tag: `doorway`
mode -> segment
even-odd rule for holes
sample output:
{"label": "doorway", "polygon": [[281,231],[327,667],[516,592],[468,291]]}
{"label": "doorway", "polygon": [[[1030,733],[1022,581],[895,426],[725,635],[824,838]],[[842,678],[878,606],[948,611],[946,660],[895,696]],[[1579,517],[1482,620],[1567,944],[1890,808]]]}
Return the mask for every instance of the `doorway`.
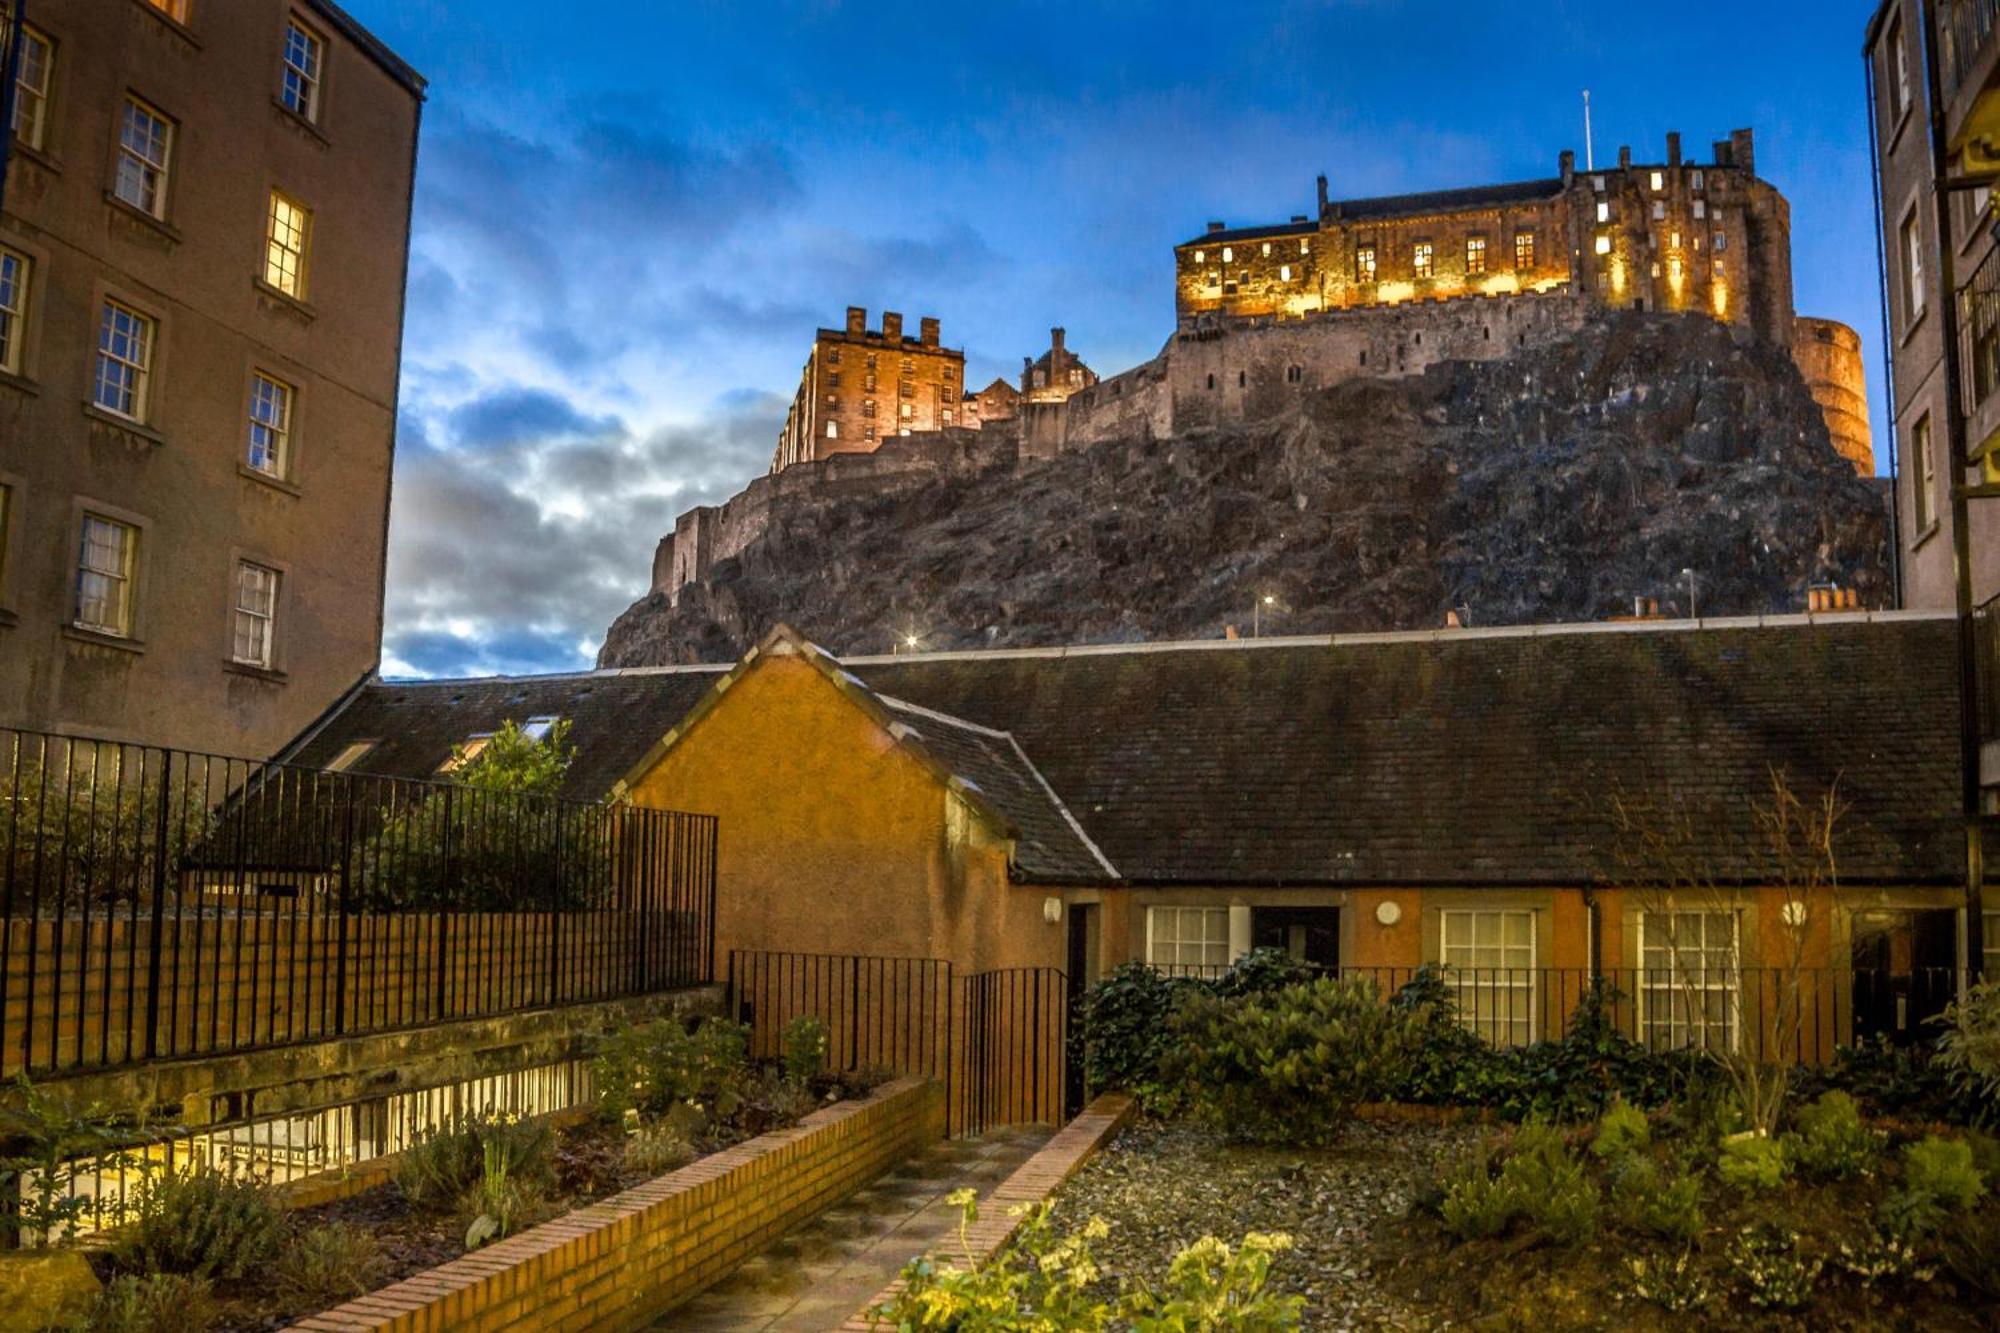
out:
{"label": "doorway", "polygon": [[1336,907],[1256,907],[1251,910],[1252,948],[1281,950],[1296,960],[1331,969],[1339,966],[1339,931],[1340,909]]}
{"label": "doorway", "polygon": [[1900,1046],[1928,1040],[1936,1033],[1929,1023],[1955,998],[1958,948],[1957,910],[1948,908],[1856,911],[1851,918],[1851,965],[1853,973],[1854,1036],[1858,1039],[1881,1036]]}

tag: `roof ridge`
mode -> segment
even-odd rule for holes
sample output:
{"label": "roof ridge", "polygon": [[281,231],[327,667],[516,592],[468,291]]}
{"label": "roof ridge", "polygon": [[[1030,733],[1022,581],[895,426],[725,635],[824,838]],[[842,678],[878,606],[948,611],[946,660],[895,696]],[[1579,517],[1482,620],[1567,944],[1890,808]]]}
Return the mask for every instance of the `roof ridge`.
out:
{"label": "roof ridge", "polygon": [[1000,733],[1008,742],[1072,831],[1111,878],[1121,878],[1117,868],[1077,820],[1067,804],[1055,790],[1012,733]]}
{"label": "roof ridge", "polygon": [[928,718],[996,739],[1013,740],[1012,734],[1007,731],[986,726],[939,710],[931,709],[869,687],[880,702],[893,709]]}

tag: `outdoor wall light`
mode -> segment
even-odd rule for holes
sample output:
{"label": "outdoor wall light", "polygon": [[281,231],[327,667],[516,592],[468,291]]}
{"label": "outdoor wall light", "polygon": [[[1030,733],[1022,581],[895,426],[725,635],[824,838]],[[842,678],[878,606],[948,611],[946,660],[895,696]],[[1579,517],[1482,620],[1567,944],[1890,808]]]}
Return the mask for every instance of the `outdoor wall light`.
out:
{"label": "outdoor wall light", "polygon": [[1785,903],[1781,910],[1781,918],[1787,926],[1796,929],[1805,923],[1807,916],[1807,908],[1804,902],[1794,899]]}
{"label": "outdoor wall light", "polygon": [[1043,905],[1043,916],[1046,923],[1051,924],[1057,924],[1062,919],[1062,900],[1056,896],[1050,896],[1045,898]]}
{"label": "outdoor wall light", "polygon": [[1400,905],[1393,901],[1383,901],[1377,905],[1374,915],[1378,923],[1385,927],[1395,926],[1401,919],[1402,913]]}

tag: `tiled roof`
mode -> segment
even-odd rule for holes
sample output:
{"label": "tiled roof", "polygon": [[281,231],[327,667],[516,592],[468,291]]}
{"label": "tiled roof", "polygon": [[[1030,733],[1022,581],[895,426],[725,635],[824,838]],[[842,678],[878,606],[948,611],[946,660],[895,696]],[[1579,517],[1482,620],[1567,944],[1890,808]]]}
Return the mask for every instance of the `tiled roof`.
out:
{"label": "tiled roof", "polygon": [[1331,206],[1337,216],[1347,220],[1364,220],[1460,211],[1547,200],[1560,195],[1564,189],[1561,177],[1537,180],[1354,200],[1335,201]]}
{"label": "tiled roof", "polygon": [[1290,223],[1231,229],[1212,230],[1182,243],[1178,248],[1202,245],[1206,243],[1219,243],[1313,234],[1318,228],[1310,220]]}
{"label": "tiled roof", "polygon": [[[1776,764],[1806,793],[1835,780],[1850,807],[1840,829],[1840,872],[1846,882],[1950,881],[1961,872],[1953,622],[1948,617],[1906,615],[1737,623],[1575,627],[852,659],[845,665],[876,694],[1009,733],[1091,840],[1130,882],[1214,884],[1588,884],[1604,870],[1592,804],[1611,784],[1714,802],[1722,868],[1750,880],[1761,873],[1752,809]],[[570,715],[583,756],[571,778],[575,795],[601,794],[688,710],[721,668],[622,672],[516,681],[370,685],[299,756],[323,763],[350,737],[384,739],[364,768],[426,775],[462,736],[532,712]],[[944,747],[947,729],[933,727],[924,741]]]}

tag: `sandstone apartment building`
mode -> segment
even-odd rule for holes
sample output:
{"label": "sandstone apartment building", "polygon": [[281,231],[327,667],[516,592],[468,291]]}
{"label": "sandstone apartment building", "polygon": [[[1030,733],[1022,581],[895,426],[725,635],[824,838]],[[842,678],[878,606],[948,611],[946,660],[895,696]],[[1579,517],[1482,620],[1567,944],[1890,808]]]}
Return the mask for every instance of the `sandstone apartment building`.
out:
{"label": "sandstone apartment building", "polygon": [[409,220],[424,80],[330,0],[31,0],[26,15],[0,234],[0,724],[246,755],[266,755],[370,671],[378,657]]}

